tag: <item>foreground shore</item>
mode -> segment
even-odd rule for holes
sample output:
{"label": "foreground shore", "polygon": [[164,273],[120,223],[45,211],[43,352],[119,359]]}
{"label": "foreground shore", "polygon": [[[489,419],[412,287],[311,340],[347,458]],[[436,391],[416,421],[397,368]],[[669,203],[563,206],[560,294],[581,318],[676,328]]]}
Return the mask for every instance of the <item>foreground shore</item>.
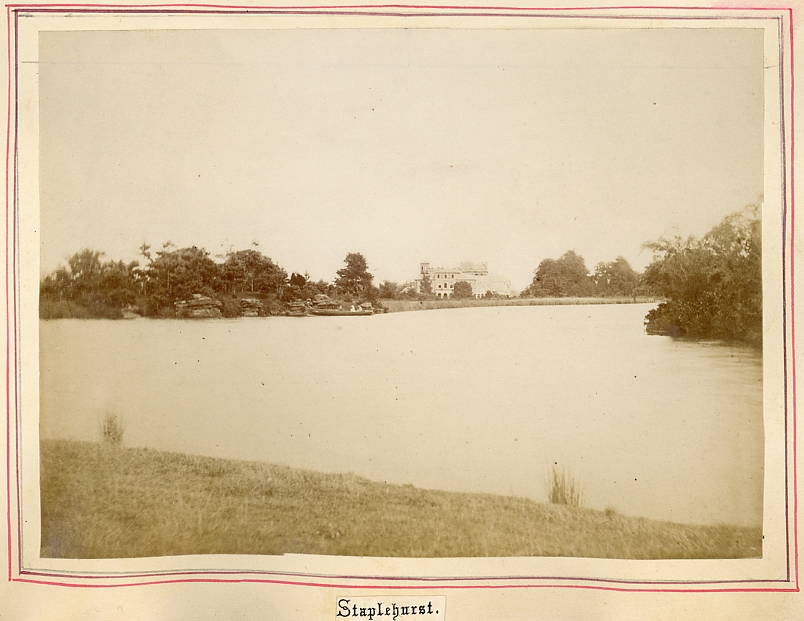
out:
{"label": "foreground shore", "polygon": [[508,556],[571,556],[639,559],[761,557],[762,534],[759,528],[684,525],[624,516],[619,513],[539,503],[527,499],[486,494],[444,492],[370,481],[350,474],[326,474],[267,464],[201,457],[143,449],[130,449],[85,442],[44,440],[41,451],[42,556],[66,558],[107,558],[197,554],[276,554],[295,553],[364,556],[429,557]]}

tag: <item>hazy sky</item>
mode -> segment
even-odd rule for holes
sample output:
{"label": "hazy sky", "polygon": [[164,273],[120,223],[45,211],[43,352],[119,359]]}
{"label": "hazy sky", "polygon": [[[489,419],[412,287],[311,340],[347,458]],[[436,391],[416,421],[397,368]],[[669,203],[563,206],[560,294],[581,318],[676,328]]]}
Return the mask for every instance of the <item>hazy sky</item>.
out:
{"label": "hazy sky", "polygon": [[44,32],[40,36],[40,174],[42,271],[50,271],[83,246],[104,251],[110,259],[133,260],[141,243],[201,246],[215,254],[251,247],[252,242],[284,268],[331,280],[348,252],[363,252],[377,281],[414,279],[421,261],[452,267],[464,260],[488,261],[491,271],[509,276],[517,289],[527,286],[539,261],[574,248],[590,267],[622,254],[639,270],[651,259],[640,245],[665,233],[703,234],[725,215],[762,198],[763,84],[762,31],[738,29],[608,30],[327,30]]}

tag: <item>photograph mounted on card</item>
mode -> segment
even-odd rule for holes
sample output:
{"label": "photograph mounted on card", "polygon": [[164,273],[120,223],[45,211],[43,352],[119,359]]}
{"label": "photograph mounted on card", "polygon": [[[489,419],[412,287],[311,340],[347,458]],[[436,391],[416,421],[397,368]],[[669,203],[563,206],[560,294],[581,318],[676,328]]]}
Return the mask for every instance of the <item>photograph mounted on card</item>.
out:
{"label": "photograph mounted on card", "polygon": [[789,37],[786,11],[576,9],[564,11],[417,9],[328,10],[26,9],[14,12],[14,206],[17,410],[10,417],[16,471],[16,572],[32,580],[181,581],[188,573],[331,586],[426,579],[457,586],[476,579],[502,585],[619,583],[626,588],[786,588],[793,579],[792,424],[790,378]]}

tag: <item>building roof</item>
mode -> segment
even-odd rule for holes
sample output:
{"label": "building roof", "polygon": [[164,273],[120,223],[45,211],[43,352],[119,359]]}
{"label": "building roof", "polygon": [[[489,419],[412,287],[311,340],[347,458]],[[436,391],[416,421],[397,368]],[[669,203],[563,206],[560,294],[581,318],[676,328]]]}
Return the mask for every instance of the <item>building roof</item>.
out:
{"label": "building roof", "polygon": [[487,263],[479,262],[462,261],[459,266],[460,271],[464,272],[468,272],[487,271]]}

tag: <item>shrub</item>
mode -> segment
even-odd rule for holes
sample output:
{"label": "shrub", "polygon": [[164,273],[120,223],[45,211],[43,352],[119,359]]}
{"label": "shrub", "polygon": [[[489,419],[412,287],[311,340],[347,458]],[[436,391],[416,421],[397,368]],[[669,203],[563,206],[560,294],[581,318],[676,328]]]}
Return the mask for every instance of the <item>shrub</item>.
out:
{"label": "shrub", "polygon": [[39,312],[40,319],[82,318],[80,319],[90,318],[91,314],[86,308],[74,302],[66,300],[56,300],[43,296],[40,299]]}
{"label": "shrub", "polygon": [[451,298],[456,299],[466,299],[474,297],[473,290],[471,283],[464,281],[459,281],[454,284],[454,286]]}
{"label": "shrub", "polygon": [[646,316],[646,329],[649,334],[663,334],[701,339],[716,339],[762,345],[762,304],[761,223],[759,206],[750,206],[727,217],[701,239],[675,237],[645,244],[644,247],[653,251],[654,259],[645,272],[645,284],[667,300]]}
{"label": "shrub", "polygon": [[240,300],[235,297],[225,295],[218,298],[222,303],[221,312],[222,316],[229,318],[238,317],[242,314],[242,310]]}
{"label": "shrub", "polygon": [[92,318],[115,319],[122,318],[122,309],[111,305],[110,301],[102,296],[86,295],[78,301],[63,299],[55,299],[46,295],[40,295],[39,315],[41,319],[77,318],[84,319]]}
{"label": "shrub", "polygon": [[156,317],[163,318],[176,318],[176,313],[175,308],[165,306],[158,309],[156,313]]}

